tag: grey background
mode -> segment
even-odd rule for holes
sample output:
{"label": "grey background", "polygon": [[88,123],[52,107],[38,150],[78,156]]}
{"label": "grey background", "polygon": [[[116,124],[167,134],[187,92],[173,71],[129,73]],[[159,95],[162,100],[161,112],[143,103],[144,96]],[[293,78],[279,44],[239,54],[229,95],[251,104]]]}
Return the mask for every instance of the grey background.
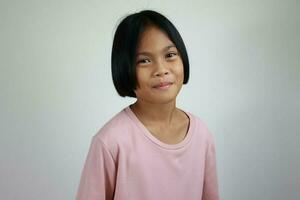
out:
{"label": "grey background", "polygon": [[0,0],[0,64],[1,68],[0,119],[0,200],[62,200],[75,198],[81,172],[90,143],[91,138],[102,126],[108,120],[123,108],[134,101],[134,99],[118,97],[111,80],[110,67],[110,56],[113,34],[119,19],[129,13],[145,8],[159,10],[175,23],[186,44],[191,64],[191,76],[189,84],[184,86],[178,98],[178,106],[199,116],[208,126],[215,138],[217,147],[217,160],[221,200],[249,200],[258,199],[265,200],[300,199],[300,155],[300,126],[300,65],[299,55],[300,49],[300,1],[266,1],[262,0],[244,1],[140,1],[136,0],[120,1],[63,0],[35,1]]}

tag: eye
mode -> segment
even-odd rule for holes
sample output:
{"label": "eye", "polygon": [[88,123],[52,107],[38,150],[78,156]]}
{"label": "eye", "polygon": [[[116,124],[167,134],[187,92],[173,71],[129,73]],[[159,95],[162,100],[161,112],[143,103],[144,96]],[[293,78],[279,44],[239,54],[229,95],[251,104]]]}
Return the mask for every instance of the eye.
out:
{"label": "eye", "polygon": [[141,59],[137,61],[137,64],[146,64],[150,62],[150,59],[144,58],[146,59]]}
{"label": "eye", "polygon": [[177,53],[175,52],[170,52],[166,54],[166,58],[173,58],[177,56]]}

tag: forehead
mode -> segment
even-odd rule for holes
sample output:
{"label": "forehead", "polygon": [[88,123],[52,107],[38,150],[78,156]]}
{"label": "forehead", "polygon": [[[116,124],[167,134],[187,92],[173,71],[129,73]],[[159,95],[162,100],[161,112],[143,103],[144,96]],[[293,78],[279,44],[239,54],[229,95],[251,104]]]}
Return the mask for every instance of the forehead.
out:
{"label": "forehead", "polygon": [[172,46],[171,45],[175,47],[174,43],[172,42],[166,33],[166,32],[156,26],[152,26],[154,25],[147,27],[143,33],[141,35],[138,44],[137,49],[138,53],[140,51],[151,51],[160,50],[168,46]]}

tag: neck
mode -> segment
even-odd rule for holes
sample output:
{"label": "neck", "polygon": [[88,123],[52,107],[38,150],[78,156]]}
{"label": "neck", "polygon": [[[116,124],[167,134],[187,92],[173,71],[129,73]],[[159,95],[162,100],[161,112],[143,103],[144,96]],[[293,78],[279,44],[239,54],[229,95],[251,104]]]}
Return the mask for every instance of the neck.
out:
{"label": "neck", "polygon": [[152,123],[152,122],[156,123],[167,124],[171,124],[172,119],[176,116],[174,115],[177,114],[176,101],[169,102],[164,104],[155,104],[143,101],[141,101],[137,100],[131,107],[132,110],[137,116],[141,121],[148,122]]}

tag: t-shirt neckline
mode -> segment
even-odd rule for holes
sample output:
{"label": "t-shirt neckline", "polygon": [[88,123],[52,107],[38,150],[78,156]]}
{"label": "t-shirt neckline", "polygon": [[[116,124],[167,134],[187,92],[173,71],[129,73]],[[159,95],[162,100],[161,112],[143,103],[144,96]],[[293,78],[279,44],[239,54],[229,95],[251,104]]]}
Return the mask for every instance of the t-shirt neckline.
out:
{"label": "t-shirt neckline", "polygon": [[186,135],[185,138],[178,143],[174,144],[168,144],[163,142],[150,133],[150,132],[144,125],[137,117],[133,111],[131,110],[130,106],[127,106],[124,110],[132,121],[133,121],[135,125],[137,125],[144,135],[154,143],[157,145],[166,149],[173,150],[177,149],[182,148],[187,145],[190,141],[193,133],[194,127],[194,119],[192,114],[188,112],[183,111],[189,118],[189,127]]}

